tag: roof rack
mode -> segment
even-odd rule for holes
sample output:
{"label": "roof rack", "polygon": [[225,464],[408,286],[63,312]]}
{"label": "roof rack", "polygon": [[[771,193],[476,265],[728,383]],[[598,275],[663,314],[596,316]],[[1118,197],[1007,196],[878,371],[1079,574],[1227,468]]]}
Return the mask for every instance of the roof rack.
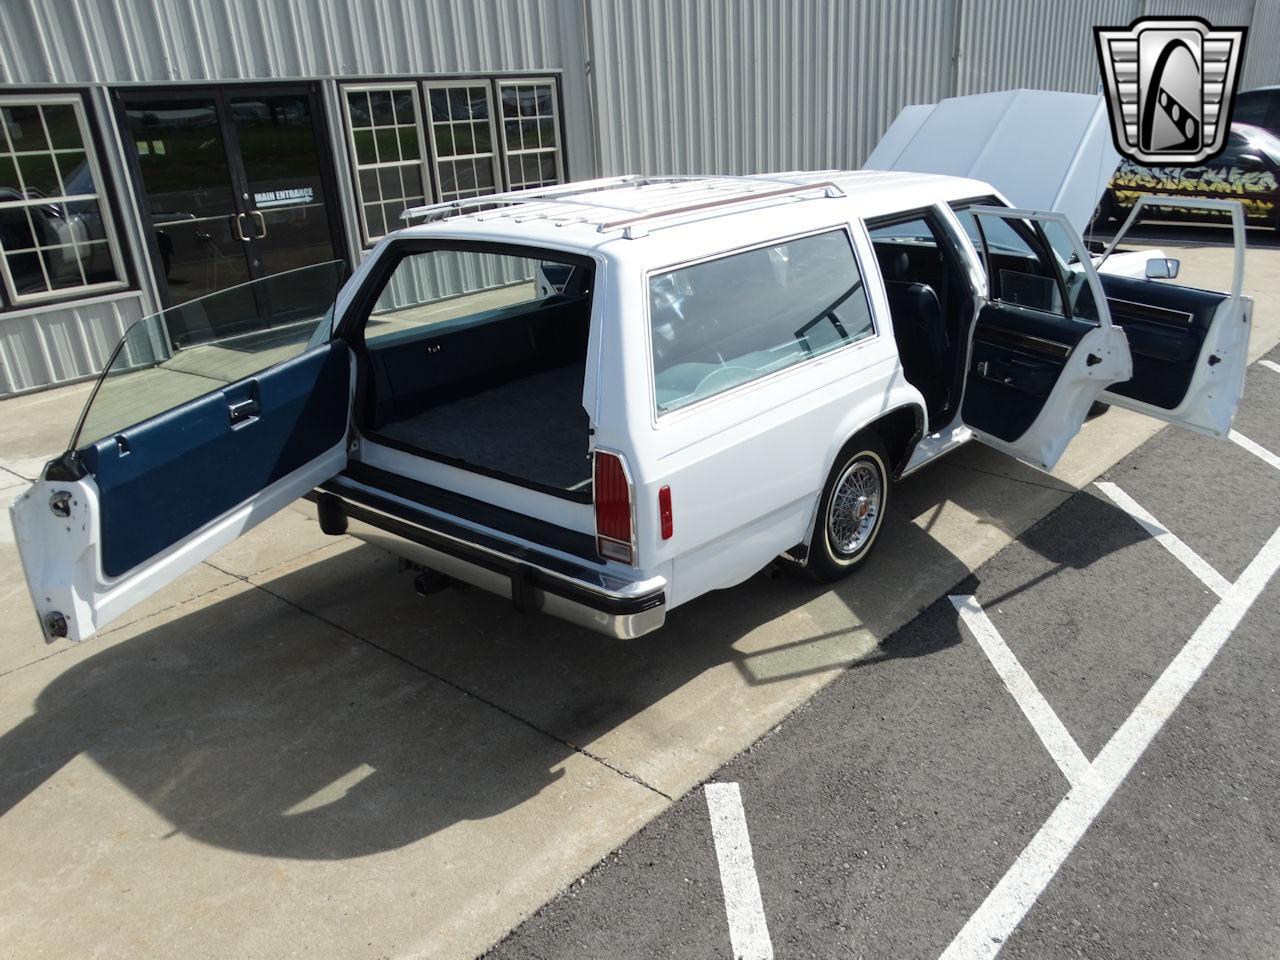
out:
{"label": "roof rack", "polygon": [[[748,176],[693,176],[689,175],[649,176],[627,175],[533,190],[513,191],[445,202],[406,209],[400,218],[407,221],[421,217],[433,222],[460,215],[469,210],[480,212],[494,208],[535,205],[578,206],[598,210],[610,210],[626,215],[619,218],[594,223],[600,233],[622,229],[624,238],[631,239],[646,236],[647,228],[638,225],[645,222],[702,210],[818,191],[828,198],[844,197],[844,191],[832,181],[804,181],[764,175]],[[583,196],[626,186],[640,187],[663,184],[684,184],[704,181],[712,183],[727,181],[745,184],[783,184],[776,189],[747,191],[672,207],[645,209],[594,200],[578,199]],[[587,222],[585,217],[571,222]],[[512,211],[497,216],[511,215]]]}
{"label": "roof rack", "polygon": [[[832,181],[820,181],[808,183],[793,183],[773,190],[749,192],[675,207],[656,209],[597,224],[597,231],[602,233],[621,228],[626,239],[633,239],[646,235],[647,231],[643,227],[637,230],[636,225],[648,220],[656,219],[725,206],[752,202],[760,200],[821,190],[826,198],[836,198],[845,196],[844,191]],[[771,181],[767,178],[731,178],[756,181],[781,182],[787,181]]]}
{"label": "roof rack", "polygon": [[579,182],[538,189],[503,192],[409,208],[401,214],[401,219],[408,220],[423,217],[438,219],[434,214],[459,214],[467,208],[539,203],[559,203],[616,209],[626,212],[635,212],[634,208],[614,206],[599,202],[574,204],[571,198],[581,195],[604,191],[620,186],[634,185],[639,186],[693,178],[624,176]]}

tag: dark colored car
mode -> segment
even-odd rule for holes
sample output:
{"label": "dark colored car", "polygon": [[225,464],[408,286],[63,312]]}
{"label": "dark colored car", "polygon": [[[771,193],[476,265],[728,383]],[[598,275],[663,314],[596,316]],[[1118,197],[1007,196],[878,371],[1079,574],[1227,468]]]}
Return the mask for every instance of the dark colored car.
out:
{"label": "dark colored car", "polygon": [[[1119,165],[1100,204],[1098,221],[1123,220],[1138,197],[1145,194],[1226,199],[1239,199],[1244,203],[1247,226],[1280,229],[1280,138],[1258,126],[1235,121],[1230,130],[1225,148],[1217,157],[1195,166],[1143,166],[1125,158]],[[1225,211],[1159,208],[1159,219],[1172,221],[1227,224]],[[1241,112],[1237,104],[1236,117]]]}
{"label": "dark colored car", "polygon": [[1232,112],[1233,123],[1245,124],[1261,128],[1280,138],[1280,86],[1269,86],[1239,93],[1236,97]]}

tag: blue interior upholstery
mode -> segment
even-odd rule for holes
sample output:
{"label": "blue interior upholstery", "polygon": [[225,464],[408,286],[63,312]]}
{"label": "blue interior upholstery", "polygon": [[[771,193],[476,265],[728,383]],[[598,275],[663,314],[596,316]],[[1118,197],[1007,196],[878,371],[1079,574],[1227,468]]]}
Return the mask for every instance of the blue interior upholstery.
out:
{"label": "blue interior upholstery", "polygon": [[[80,458],[97,482],[100,497],[102,562],[105,574],[114,577],[127,572],[345,440],[349,407],[350,350],[344,342],[336,340],[80,449]],[[233,426],[228,405],[242,399],[257,400],[257,416]]]}

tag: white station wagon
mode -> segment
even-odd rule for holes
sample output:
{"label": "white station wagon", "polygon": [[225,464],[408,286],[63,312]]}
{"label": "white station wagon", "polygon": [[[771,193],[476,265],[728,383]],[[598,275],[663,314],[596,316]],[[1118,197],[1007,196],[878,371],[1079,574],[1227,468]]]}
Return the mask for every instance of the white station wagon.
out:
{"label": "white station wagon", "polygon": [[[1063,214],[1011,209],[992,185],[964,178],[891,172],[830,172],[741,178],[614,178],[413,210],[417,223],[381,242],[344,286],[337,264],[308,267],[180,306],[131,329],[92,396],[67,451],[11,509],[33,599],[48,636],[82,639],[287,504],[307,497],[325,533],[355,535],[408,559],[425,591],[458,580],[615,637],[636,637],[660,627],[671,611],[703,593],[739,583],[779,557],[818,580],[835,580],[862,563],[875,544],[895,480],[973,438],[1045,470],[1052,467],[1097,401],[1130,408],[1216,436],[1227,434],[1242,387],[1251,304],[1240,295],[1240,264],[1229,295],[1101,270]],[[1154,259],[1151,272],[1167,277],[1174,262]]]}

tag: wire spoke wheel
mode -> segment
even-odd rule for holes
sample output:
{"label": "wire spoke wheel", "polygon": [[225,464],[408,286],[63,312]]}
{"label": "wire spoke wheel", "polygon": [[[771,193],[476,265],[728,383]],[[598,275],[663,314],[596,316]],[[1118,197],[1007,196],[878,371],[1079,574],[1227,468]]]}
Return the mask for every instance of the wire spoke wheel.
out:
{"label": "wire spoke wheel", "polygon": [[859,551],[869,540],[876,529],[884,493],[883,482],[880,472],[869,459],[856,459],[847,466],[837,482],[831,497],[827,514],[827,532],[832,549],[840,555],[849,556]]}

